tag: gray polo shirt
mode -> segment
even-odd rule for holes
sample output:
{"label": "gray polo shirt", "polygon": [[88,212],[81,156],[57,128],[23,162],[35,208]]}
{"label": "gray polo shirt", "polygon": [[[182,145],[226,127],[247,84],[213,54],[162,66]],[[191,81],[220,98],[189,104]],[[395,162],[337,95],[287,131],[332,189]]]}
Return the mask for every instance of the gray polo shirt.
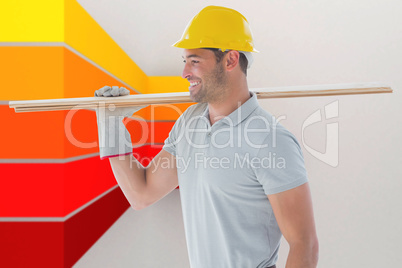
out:
{"label": "gray polo shirt", "polygon": [[185,231],[191,268],[231,268],[266,267],[276,263],[280,241],[282,235],[279,228],[267,195],[282,192],[306,183],[307,179],[303,156],[300,146],[293,134],[286,129],[269,113],[260,107],[254,93],[251,98],[228,116],[221,119],[211,126],[209,117],[207,104],[196,104],[188,108],[176,122],[166,140],[163,149],[176,156],[176,160]]}

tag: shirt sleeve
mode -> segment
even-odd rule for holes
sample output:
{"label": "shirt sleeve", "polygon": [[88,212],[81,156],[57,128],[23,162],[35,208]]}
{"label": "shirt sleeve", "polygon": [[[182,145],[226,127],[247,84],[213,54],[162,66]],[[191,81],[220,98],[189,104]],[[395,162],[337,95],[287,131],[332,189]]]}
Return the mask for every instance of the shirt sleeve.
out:
{"label": "shirt sleeve", "polygon": [[171,130],[167,138],[165,139],[164,144],[162,148],[163,149],[171,154],[175,156],[177,156],[177,145],[182,137],[182,134],[181,136],[179,135],[184,133],[180,132],[184,129],[180,127],[182,127],[185,120],[184,118],[187,114],[189,109],[182,114],[180,116],[176,121]]}
{"label": "shirt sleeve", "polygon": [[289,131],[284,128],[273,133],[270,133],[263,143],[265,147],[259,149],[257,159],[259,160],[257,165],[254,168],[257,179],[263,187],[264,191],[266,195],[277,193],[292,189],[305,183],[308,182],[302,150],[295,136]]}
{"label": "shirt sleeve", "polygon": [[164,150],[175,156],[176,156],[177,135],[177,128],[178,120],[177,120],[171,130],[167,138],[165,139],[164,144],[162,148]]}

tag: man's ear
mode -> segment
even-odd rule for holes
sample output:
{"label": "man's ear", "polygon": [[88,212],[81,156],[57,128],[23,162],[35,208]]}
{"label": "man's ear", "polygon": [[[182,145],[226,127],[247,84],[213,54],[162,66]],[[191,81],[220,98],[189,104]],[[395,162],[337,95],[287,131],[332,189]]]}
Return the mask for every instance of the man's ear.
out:
{"label": "man's ear", "polygon": [[240,54],[239,52],[235,50],[231,50],[225,55],[226,69],[228,71],[232,71],[239,63]]}

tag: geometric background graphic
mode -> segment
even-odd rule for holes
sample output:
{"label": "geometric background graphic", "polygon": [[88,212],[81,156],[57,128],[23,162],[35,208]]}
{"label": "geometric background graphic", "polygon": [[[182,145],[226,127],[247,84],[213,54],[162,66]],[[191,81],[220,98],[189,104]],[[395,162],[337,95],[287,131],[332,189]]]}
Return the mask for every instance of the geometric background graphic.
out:
{"label": "geometric background graphic", "polygon": [[[108,160],[100,161],[98,151],[96,117],[94,111],[89,110],[22,113],[17,114],[8,107],[8,101],[80,97],[91,97],[95,90],[105,85],[125,86],[134,94],[187,91],[188,83],[179,77],[149,77],[139,68],[75,0],[55,0],[22,1],[2,1],[0,6],[0,48],[2,90],[0,92],[0,124],[2,128],[0,135],[0,267],[71,267],[121,215],[130,206],[116,183]],[[160,150],[174,122],[190,104],[151,106],[138,112],[134,117],[124,121],[132,137],[135,157],[144,164],[148,163]],[[148,134],[145,142],[141,140],[141,135],[145,130]]]}

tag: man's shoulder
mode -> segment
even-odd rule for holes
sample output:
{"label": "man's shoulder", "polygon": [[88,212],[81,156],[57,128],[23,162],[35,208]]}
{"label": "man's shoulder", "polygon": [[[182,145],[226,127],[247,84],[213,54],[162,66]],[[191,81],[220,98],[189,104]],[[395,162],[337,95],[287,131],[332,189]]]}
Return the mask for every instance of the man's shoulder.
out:
{"label": "man's shoulder", "polygon": [[246,121],[249,127],[253,125],[264,129],[267,128],[271,131],[275,129],[283,131],[288,131],[280,122],[281,118],[278,118],[269,112],[264,109],[260,106],[258,106],[248,117]]}
{"label": "man's shoulder", "polygon": [[202,115],[205,111],[207,107],[207,103],[197,103],[188,107],[183,113],[180,117],[185,120],[189,120],[188,119],[193,117]]}
{"label": "man's shoulder", "polygon": [[262,136],[261,138],[264,139],[268,138],[270,136],[278,137],[280,138],[289,137],[293,139],[293,140],[297,140],[294,134],[283,125],[279,122],[282,120],[282,116],[275,116],[268,111],[267,111],[260,106],[258,106],[251,115],[248,119],[255,122],[249,122],[248,127],[259,129],[266,129],[266,132],[263,131],[261,132]]}

